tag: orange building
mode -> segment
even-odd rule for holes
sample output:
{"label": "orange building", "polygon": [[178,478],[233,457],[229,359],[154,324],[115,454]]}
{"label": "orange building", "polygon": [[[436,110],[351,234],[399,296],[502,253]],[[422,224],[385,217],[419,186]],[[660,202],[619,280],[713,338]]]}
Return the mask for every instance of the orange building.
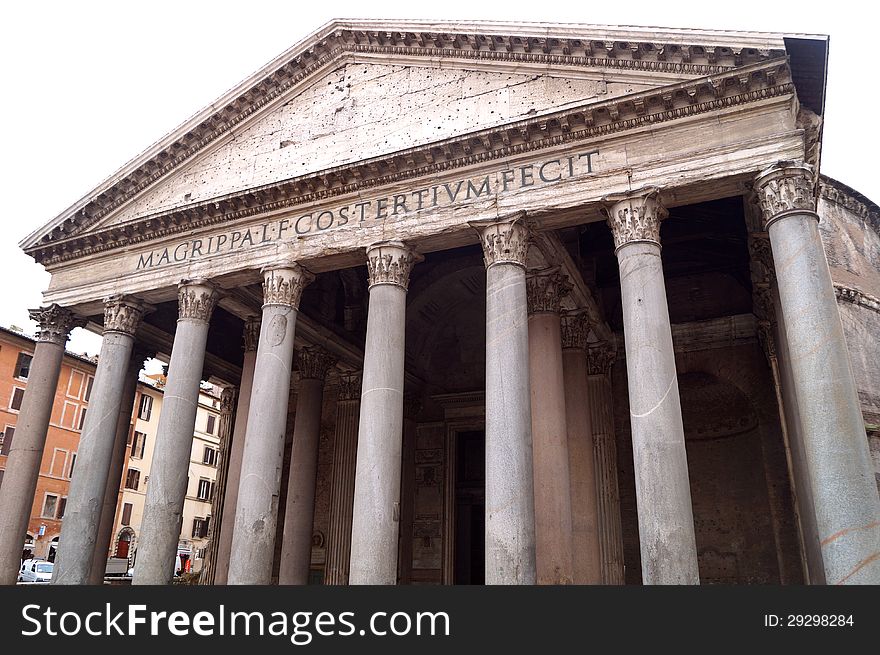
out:
{"label": "orange building", "polygon": [[[23,537],[23,555],[54,560],[72,473],[75,467],[81,429],[87,410],[96,367],[95,361],[72,353],[65,353],[55,397],[27,532]],[[0,486],[6,468],[9,449],[15,437],[15,428],[24,393],[27,387],[30,363],[35,342],[31,337],[0,326],[0,445]]]}

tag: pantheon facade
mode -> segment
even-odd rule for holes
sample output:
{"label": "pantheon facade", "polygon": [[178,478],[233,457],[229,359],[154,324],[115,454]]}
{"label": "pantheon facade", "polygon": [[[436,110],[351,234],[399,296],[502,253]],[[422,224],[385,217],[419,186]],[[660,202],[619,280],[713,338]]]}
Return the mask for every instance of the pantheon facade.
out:
{"label": "pantheon facade", "polygon": [[104,337],[67,506],[53,584],[85,584],[115,536],[101,529],[103,498],[116,489],[137,372],[149,355],[169,362],[133,584],[167,584],[173,577],[200,381],[224,386],[221,471],[210,520],[211,545],[202,584],[520,584],[880,584],[880,209],[857,191],[820,174],[828,40],[825,36],[578,25],[333,20],[157,142],[21,243],[23,250],[52,273],[44,306],[31,312],[41,328],[0,501],[0,575],[7,584],[17,565],[64,346],[71,328],[82,324]]}

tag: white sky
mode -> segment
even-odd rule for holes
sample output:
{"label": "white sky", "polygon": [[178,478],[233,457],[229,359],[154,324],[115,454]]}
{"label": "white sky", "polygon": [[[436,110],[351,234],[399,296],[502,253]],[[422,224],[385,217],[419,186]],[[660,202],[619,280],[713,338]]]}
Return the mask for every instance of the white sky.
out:
{"label": "white sky", "polygon": [[[75,2],[21,2],[4,4],[0,57],[4,90],[0,111],[4,130],[0,174],[3,186],[3,214],[0,223],[0,276],[3,292],[0,307],[0,325],[34,330],[25,310],[39,305],[50,276],[18,249],[18,241],[90,191],[123,164],[299,40],[333,18],[389,18],[532,21],[830,34],[831,38],[822,171],[880,203],[880,183],[876,175],[877,131],[872,115],[880,104],[880,93],[870,71],[876,14],[863,2],[842,1],[808,2],[734,0],[730,2],[665,2],[632,0],[615,3],[445,0],[426,4],[385,0],[311,3],[252,0],[105,2],[82,0]],[[78,329],[68,345],[71,350],[96,354],[101,340]]]}

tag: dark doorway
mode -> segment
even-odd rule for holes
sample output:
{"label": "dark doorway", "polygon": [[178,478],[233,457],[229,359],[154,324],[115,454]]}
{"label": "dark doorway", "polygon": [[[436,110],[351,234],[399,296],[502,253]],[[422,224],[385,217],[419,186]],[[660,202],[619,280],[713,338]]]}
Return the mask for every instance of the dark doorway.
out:
{"label": "dark doorway", "polygon": [[454,584],[485,584],[485,434],[483,430],[459,432],[456,436],[456,467],[455,471],[456,491],[454,573]]}

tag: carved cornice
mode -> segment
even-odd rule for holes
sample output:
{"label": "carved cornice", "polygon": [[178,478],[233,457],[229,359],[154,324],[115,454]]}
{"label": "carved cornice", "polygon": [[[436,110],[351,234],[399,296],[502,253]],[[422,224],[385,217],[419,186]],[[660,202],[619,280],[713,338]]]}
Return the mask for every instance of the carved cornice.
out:
{"label": "carved cornice", "polygon": [[263,306],[270,305],[282,305],[298,309],[303,289],[314,280],[314,276],[296,263],[270,266],[263,269]]}
{"label": "carved cornice", "polygon": [[36,336],[36,341],[51,343],[62,346],[66,344],[71,330],[85,325],[86,320],[71,311],[56,304],[45,307],[28,310],[30,319],[38,323],[38,328]]}
{"label": "carved cornice", "polygon": [[761,172],[756,178],[754,187],[764,220],[764,227],[766,231],[774,221],[792,212],[807,212],[816,216],[816,189],[813,167],[803,162],[779,162]]}
{"label": "carved cornice", "polygon": [[835,204],[866,221],[880,235],[880,208],[873,202],[858,192],[837,181],[825,176],[820,176],[819,187],[820,197],[827,201]]}
{"label": "carved cornice", "polygon": [[128,335],[133,337],[140,325],[142,319],[149,309],[139,299],[119,295],[106,298],[104,305],[104,333],[116,332]]}
{"label": "carved cornice", "polygon": [[588,338],[593,326],[593,323],[588,313],[582,309],[563,313],[561,317],[562,349],[576,349],[585,350],[588,346]]}
{"label": "carved cornice", "polygon": [[361,394],[361,372],[348,372],[339,374],[338,401],[356,401],[360,400]]}
{"label": "carved cornice", "polygon": [[193,280],[183,280],[178,286],[179,320],[189,319],[209,322],[213,311],[219,298],[216,285],[206,280],[197,279]]}
{"label": "carved cornice", "polygon": [[836,297],[840,300],[848,302],[876,312],[880,313],[880,299],[850,287],[848,287],[835,283],[834,286]]}
{"label": "carved cornice", "polygon": [[297,351],[297,365],[301,379],[312,379],[324,381],[328,371],[336,364],[336,359],[326,351],[321,348],[313,346],[306,346]]}
{"label": "carved cornice", "polygon": [[609,373],[616,357],[614,349],[606,342],[602,342],[592,345],[588,348],[587,355],[588,371],[589,375],[603,375]]}
{"label": "carved cornice", "polygon": [[402,242],[398,241],[384,241],[367,246],[366,255],[369,287],[385,284],[397,286],[407,291],[410,274],[417,258],[412,249]]}
{"label": "carved cornice", "polygon": [[530,272],[526,278],[528,314],[545,313],[559,313],[561,309],[561,303],[571,290],[572,286],[566,275],[559,273],[558,267],[547,270]]}
{"label": "carved cornice", "polygon": [[[582,105],[390,154],[246,190],[233,195],[160,212],[83,234],[84,230],[132,198],[222,133],[211,137],[195,150],[175,158],[176,164],[156,170],[141,183],[128,183],[125,178],[108,191],[114,198],[98,196],[37,242],[24,248],[36,261],[47,265],[237,219],[251,217],[377,187],[569,143],[605,137],[625,131],[794,93],[785,58],[773,58],[762,62],[710,76],[601,102]],[[247,117],[276,97],[266,97],[246,109]],[[632,69],[659,70],[656,63],[639,60]]]}
{"label": "carved cornice", "polygon": [[258,346],[261,326],[261,321],[259,317],[250,317],[245,322],[243,330],[243,350],[246,352],[255,352]]}
{"label": "carved cornice", "polygon": [[471,222],[470,225],[476,229],[480,236],[486,269],[497,264],[511,264],[519,266],[525,269],[528,252],[532,237],[530,230],[524,224],[525,214],[521,214],[513,218],[486,223],[482,222]]}
{"label": "carved cornice", "polygon": [[615,250],[619,250],[622,246],[633,243],[652,243],[660,245],[660,223],[669,215],[660,200],[660,189],[652,188],[637,191],[621,196],[610,196],[603,199],[603,212],[614,236]]}

